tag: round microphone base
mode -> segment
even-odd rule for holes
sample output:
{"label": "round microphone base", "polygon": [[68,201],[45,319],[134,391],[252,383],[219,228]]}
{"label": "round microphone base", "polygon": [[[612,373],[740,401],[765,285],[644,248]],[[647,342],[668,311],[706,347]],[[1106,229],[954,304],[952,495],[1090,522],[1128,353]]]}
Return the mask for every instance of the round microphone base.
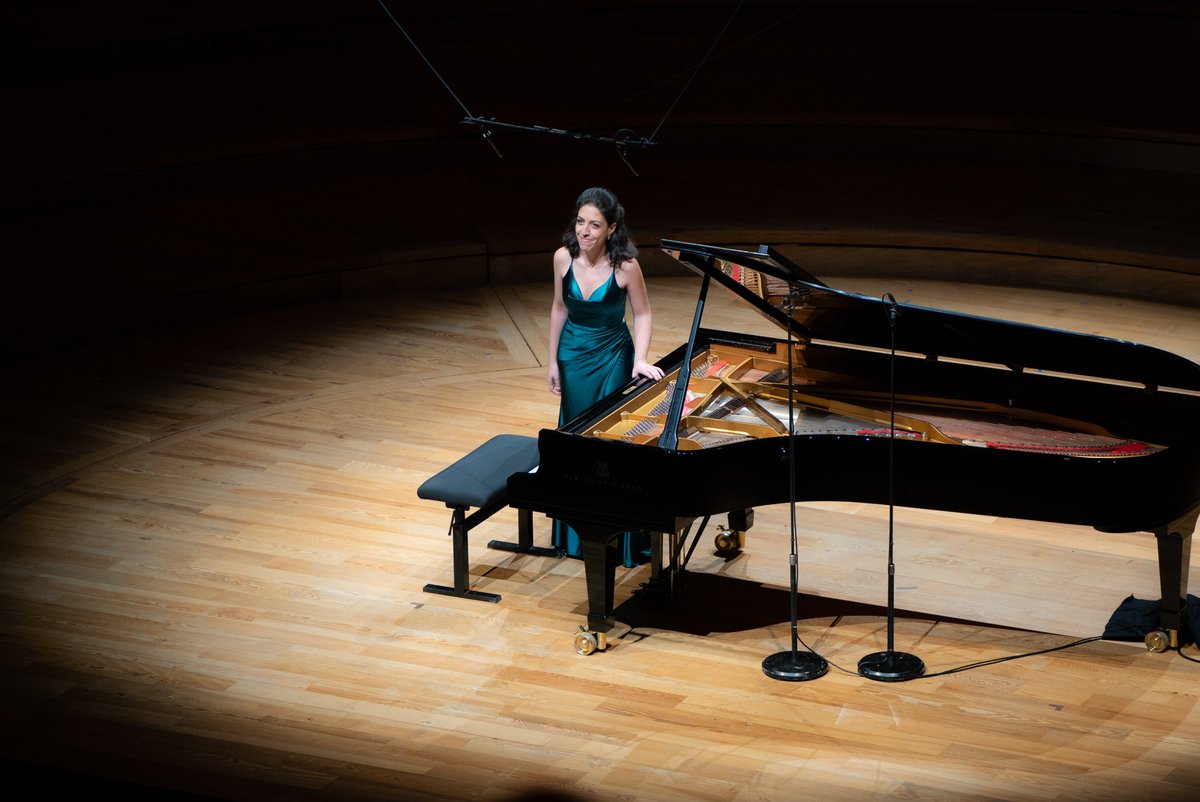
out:
{"label": "round microphone base", "polygon": [[762,671],[769,677],[783,681],[805,681],[822,677],[828,670],[828,664],[826,660],[810,652],[785,651],[773,654],[764,659],[762,663]]}
{"label": "round microphone base", "polygon": [[893,682],[909,680],[921,676],[925,670],[923,661],[911,654],[889,650],[870,654],[859,660],[858,667],[859,674],[870,679],[886,682]]}

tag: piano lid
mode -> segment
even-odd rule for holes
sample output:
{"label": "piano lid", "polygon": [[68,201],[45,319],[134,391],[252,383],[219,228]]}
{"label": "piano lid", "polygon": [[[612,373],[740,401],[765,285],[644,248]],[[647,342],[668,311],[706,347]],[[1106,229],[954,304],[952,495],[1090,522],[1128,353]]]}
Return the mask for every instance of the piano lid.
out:
{"label": "piano lid", "polygon": [[[1200,392],[1200,365],[1171,352],[1127,341],[892,302],[891,298],[874,298],[831,288],[766,244],[753,251],[663,239],[661,249],[686,266],[732,291],[799,341],[889,350],[893,347],[892,312],[896,352],[992,364],[1016,371],[1047,372],[1134,383],[1154,389],[1167,387]],[[790,319],[786,308],[792,303]]]}

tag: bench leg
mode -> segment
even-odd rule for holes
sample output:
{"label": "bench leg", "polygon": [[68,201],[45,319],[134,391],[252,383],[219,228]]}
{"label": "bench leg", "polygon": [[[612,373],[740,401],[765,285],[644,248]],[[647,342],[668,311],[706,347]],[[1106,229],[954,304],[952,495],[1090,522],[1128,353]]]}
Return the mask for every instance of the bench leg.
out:
{"label": "bench leg", "polygon": [[454,507],[451,526],[451,534],[453,542],[453,564],[454,586],[450,587],[442,585],[430,584],[425,585],[424,591],[443,595],[456,596],[495,603],[500,601],[501,597],[499,594],[477,591],[469,588],[468,533],[470,527],[465,515],[465,507]]}
{"label": "bench leg", "polygon": [[518,508],[518,541],[515,543],[507,541],[492,540],[488,543],[488,547],[494,549],[538,556],[546,556],[560,558],[564,555],[562,550],[552,547],[533,546],[533,535],[532,510]]}

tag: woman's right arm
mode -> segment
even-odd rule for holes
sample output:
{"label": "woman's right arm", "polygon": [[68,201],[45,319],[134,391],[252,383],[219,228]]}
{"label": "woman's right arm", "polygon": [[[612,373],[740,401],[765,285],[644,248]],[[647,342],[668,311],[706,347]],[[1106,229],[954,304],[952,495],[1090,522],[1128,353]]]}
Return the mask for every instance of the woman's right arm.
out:
{"label": "woman's right arm", "polygon": [[554,295],[550,315],[550,325],[548,349],[548,363],[547,380],[550,391],[556,395],[561,395],[561,388],[559,368],[557,357],[558,346],[562,330],[567,318],[567,310],[563,300],[562,287],[563,277],[570,263],[570,257],[565,248],[559,248],[554,254],[553,265]]}

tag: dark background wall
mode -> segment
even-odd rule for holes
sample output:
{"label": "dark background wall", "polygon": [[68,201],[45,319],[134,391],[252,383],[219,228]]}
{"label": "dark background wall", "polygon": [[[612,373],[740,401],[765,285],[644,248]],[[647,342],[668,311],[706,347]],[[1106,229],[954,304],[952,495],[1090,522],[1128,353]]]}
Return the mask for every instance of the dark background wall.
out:
{"label": "dark background wall", "polygon": [[[677,270],[652,247],[662,238],[785,246],[819,276],[887,271],[1200,303],[1200,97],[1200,10],[1191,2],[753,2],[405,2],[366,0],[163,3],[127,0],[109,4],[33,4],[16,15],[4,86],[6,152],[0,227],[9,282],[2,333],[8,356],[26,357],[129,330],[313,299],[548,278],[549,258],[580,188],[605,183],[621,195],[651,274]],[[569,130],[571,137],[497,125],[491,149],[467,114],[511,125]],[[621,131],[654,144],[628,148],[628,166],[609,141]]]}

